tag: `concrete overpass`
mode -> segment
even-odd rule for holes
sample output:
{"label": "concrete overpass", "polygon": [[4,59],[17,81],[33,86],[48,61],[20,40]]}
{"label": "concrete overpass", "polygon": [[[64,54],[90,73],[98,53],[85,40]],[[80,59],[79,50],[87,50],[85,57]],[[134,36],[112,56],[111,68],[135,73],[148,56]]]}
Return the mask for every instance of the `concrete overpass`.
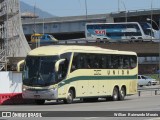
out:
{"label": "concrete overpass", "polygon": [[[129,22],[137,21],[138,22],[147,22],[146,19],[147,18],[151,18],[151,10],[139,10],[135,11],[126,11],[128,12],[123,11],[115,13],[103,14],[91,15],[85,16],[78,16],[60,17],[51,18],[39,19],[23,19],[22,24],[23,22],[23,27],[24,33],[28,41],[29,39],[30,41],[30,35],[33,34],[34,29],[37,33],[43,33],[43,31],[46,33],[52,34],[58,39],[62,40],[69,39],[82,38],[86,36],[84,36],[85,24],[91,22],[123,22],[127,20]],[[160,15],[160,9],[153,9],[152,12],[153,13],[152,16],[153,20],[157,22],[157,24],[159,23]],[[153,26],[156,30],[157,28],[156,26],[153,22]]]}
{"label": "concrete overpass", "polygon": [[[43,29],[45,33],[48,33],[54,35],[57,39],[62,40],[71,39],[82,38],[86,37],[84,35],[85,25],[86,23],[93,22],[122,22],[126,21],[131,22],[137,21],[138,22],[147,22],[146,20],[147,18],[151,18],[151,10],[140,10],[136,11],[122,11],[118,13],[100,14],[96,15],[80,16],[60,17],[44,19],[24,19],[23,22],[23,29],[26,36],[29,41],[34,29],[37,33],[43,33]],[[152,72],[148,70],[156,69],[154,68],[158,69],[159,59],[159,47],[158,43],[146,42],[144,42],[140,43],[92,43],[80,44],[83,45],[94,45],[110,49],[124,50],[127,51],[133,51],[137,52],[139,59],[139,72],[140,74],[145,73],[150,73]],[[157,24],[159,24],[160,14],[160,9],[153,9],[152,14],[153,12],[152,16],[153,20],[157,22]],[[157,26],[153,23],[153,27],[156,29]],[[79,42],[74,44],[79,44],[80,46]]]}

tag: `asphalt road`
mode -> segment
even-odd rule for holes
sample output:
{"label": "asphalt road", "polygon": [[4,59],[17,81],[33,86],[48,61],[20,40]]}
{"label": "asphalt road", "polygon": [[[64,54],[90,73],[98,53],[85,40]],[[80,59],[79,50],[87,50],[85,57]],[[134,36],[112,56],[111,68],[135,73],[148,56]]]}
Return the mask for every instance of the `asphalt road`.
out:
{"label": "asphalt road", "polygon": [[[54,117],[54,119],[55,120],[80,120],[103,120],[107,119],[121,120],[127,119],[125,120],[135,120],[135,119],[135,117],[106,117],[96,116],[96,113],[97,115],[99,111],[105,111],[107,115],[107,111],[112,111],[120,113],[123,111],[131,112],[132,111],[159,111],[160,114],[160,91],[158,91],[158,95],[154,95],[154,91],[146,91],[141,93],[141,96],[138,96],[138,94],[130,96],[127,96],[124,101],[118,101],[114,102],[112,101],[101,99],[97,102],[90,102],[84,103],[78,100],[75,100],[73,104],[64,104],[61,102],[58,103],[54,101],[49,101],[44,105],[33,105],[35,104],[29,105],[4,105],[0,106],[0,111],[20,111],[18,112],[27,111],[48,111],[44,113],[46,114],[44,115],[52,115],[55,113],[53,112],[47,112],[50,111],[68,111],[65,113],[66,112],[62,112],[58,113],[58,117]],[[81,112],[74,113],[72,114],[83,113],[84,110],[85,111],[98,111],[93,113],[92,112],[93,117],[89,115],[90,116],[85,116],[90,113],[88,112],[84,113],[84,117],[65,117],[65,114],[69,114],[67,112],[72,116],[71,112],[69,111],[83,111]],[[160,120],[160,117],[138,117],[137,119],[144,120]],[[7,118],[8,120],[12,119],[14,120],[21,119],[23,118]],[[44,119],[52,120],[53,118],[48,117],[49,118],[46,118]],[[40,120],[42,119],[43,120],[44,118],[37,118]],[[28,118],[24,118],[22,119],[26,119]]]}

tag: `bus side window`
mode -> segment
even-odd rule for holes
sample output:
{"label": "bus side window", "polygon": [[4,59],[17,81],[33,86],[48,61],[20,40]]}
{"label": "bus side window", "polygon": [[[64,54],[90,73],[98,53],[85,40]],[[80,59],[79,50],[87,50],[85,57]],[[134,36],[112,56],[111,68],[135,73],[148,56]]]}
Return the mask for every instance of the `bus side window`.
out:
{"label": "bus side window", "polygon": [[83,62],[84,60],[82,56],[80,56],[82,55],[78,56],[78,63],[80,64],[77,65],[79,69],[82,69],[84,65],[83,66],[84,63]]}
{"label": "bus side window", "polygon": [[91,63],[92,59],[91,60],[92,54],[86,54],[85,59],[86,57],[86,67],[87,69],[91,69],[92,67]]}
{"label": "bus side window", "polygon": [[97,69],[99,68],[99,56],[95,54],[94,63],[94,68]]}
{"label": "bus side window", "polygon": [[60,63],[59,65],[58,78],[59,82],[60,81],[65,77],[65,73],[63,72],[66,71],[62,68],[64,68],[64,62]]}
{"label": "bus side window", "polygon": [[60,57],[61,59],[65,59],[65,61],[60,64],[60,70],[62,71],[60,71],[62,75],[62,79],[65,78],[68,72],[69,63],[70,61],[71,53],[63,53],[65,54],[61,54]]}
{"label": "bus side window", "polygon": [[107,68],[106,67],[106,57],[103,55],[102,54],[100,61],[101,65],[100,63],[101,66],[99,66],[103,69]]}
{"label": "bus side window", "polygon": [[109,55],[105,55],[106,59],[106,67],[104,68],[109,69],[113,68],[112,67],[111,62],[111,56]]}
{"label": "bus side window", "polygon": [[112,65],[113,69],[118,69],[119,65],[119,61],[118,60],[119,58],[118,57],[120,56],[114,55],[112,56],[111,57]]}
{"label": "bus side window", "polygon": [[74,70],[78,69],[78,64],[79,60],[78,62],[78,56],[79,54],[78,53],[74,53],[74,54],[71,66],[71,72],[76,71]]}
{"label": "bus side window", "polygon": [[129,57],[127,56],[123,56],[123,68],[126,69],[130,68],[130,64]]}
{"label": "bus side window", "polygon": [[78,64],[78,68],[81,69],[85,69],[86,67],[86,63],[84,54],[79,54],[78,57],[78,62],[79,60]]}
{"label": "bus side window", "polygon": [[130,60],[131,64],[131,67],[132,69],[136,67],[137,60],[136,56],[131,56]]}
{"label": "bus side window", "polygon": [[121,69],[123,69],[123,57],[121,55],[119,58],[119,64],[118,68]]}

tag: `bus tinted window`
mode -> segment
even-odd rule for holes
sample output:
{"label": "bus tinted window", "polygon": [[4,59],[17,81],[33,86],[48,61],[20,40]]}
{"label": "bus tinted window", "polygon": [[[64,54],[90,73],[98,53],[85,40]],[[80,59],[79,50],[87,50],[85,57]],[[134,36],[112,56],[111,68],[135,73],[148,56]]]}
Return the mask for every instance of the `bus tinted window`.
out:
{"label": "bus tinted window", "polygon": [[103,54],[94,54],[90,53],[92,54],[84,53],[75,53],[73,57],[72,66],[72,67],[71,71],[73,71],[77,69],[132,69],[136,67],[137,63],[137,57],[132,55],[115,55],[109,54],[111,55]]}
{"label": "bus tinted window", "polygon": [[71,57],[71,53],[63,53],[65,54],[61,54],[60,57],[61,59],[65,59],[64,63],[60,64],[59,69],[61,70],[59,70],[62,75],[62,78],[61,79],[65,78],[68,70],[70,58]]}

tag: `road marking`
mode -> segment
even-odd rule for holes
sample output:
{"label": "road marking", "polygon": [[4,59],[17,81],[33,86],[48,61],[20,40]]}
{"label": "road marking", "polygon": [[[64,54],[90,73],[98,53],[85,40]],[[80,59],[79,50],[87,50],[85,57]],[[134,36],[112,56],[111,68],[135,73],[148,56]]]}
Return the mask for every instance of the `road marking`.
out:
{"label": "road marking", "polygon": [[160,120],[160,117],[156,118],[155,118],[147,119],[148,120]]}
{"label": "road marking", "polygon": [[84,119],[88,120],[93,119],[99,118],[97,117],[88,117]]}

